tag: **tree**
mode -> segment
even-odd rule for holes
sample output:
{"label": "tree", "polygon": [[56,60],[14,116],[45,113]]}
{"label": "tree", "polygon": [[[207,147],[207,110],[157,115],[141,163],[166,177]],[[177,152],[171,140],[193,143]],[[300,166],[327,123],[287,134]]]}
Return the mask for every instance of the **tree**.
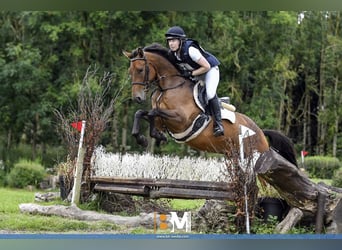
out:
{"label": "tree", "polygon": [[339,126],[341,114],[341,106],[342,102],[341,97],[341,89],[340,84],[341,74],[342,44],[341,32],[339,27],[341,22],[339,12],[335,13],[333,12],[328,14],[326,22],[327,28],[326,44],[322,49],[321,78],[324,83],[322,90],[324,108],[319,111],[319,121],[326,126],[321,126],[322,143],[321,147],[324,153],[329,153],[336,157],[337,149],[337,144],[339,132]]}

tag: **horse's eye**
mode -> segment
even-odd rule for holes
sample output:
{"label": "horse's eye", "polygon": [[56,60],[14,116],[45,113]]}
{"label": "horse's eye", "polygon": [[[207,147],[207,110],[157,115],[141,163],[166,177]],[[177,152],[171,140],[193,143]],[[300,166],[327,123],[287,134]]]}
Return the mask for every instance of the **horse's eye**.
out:
{"label": "horse's eye", "polygon": [[139,69],[137,69],[138,74],[139,73],[143,73],[143,68]]}

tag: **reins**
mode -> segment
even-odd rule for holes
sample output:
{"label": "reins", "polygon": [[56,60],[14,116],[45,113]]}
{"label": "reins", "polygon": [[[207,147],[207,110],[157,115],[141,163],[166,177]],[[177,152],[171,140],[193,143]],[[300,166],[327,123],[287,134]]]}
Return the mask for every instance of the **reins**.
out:
{"label": "reins", "polygon": [[[159,84],[158,86],[159,90],[162,92],[168,91],[169,90],[176,89],[180,87],[185,84],[186,80],[183,80],[182,82],[175,86],[170,87],[166,88],[159,87],[161,86]],[[158,80],[158,81],[163,78],[178,76],[182,76],[180,75],[172,75],[168,76],[161,76]]]}
{"label": "reins", "polygon": [[[183,77],[179,74],[167,76],[166,75],[162,76],[159,76],[158,78],[151,82],[149,82],[149,76],[150,70],[148,64],[151,64],[155,69],[155,66],[151,63],[147,61],[145,57],[141,57],[143,58],[134,58],[130,60],[131,62],[139,60],[143,60],[145,64],[145,72],[144,81],[142,82],[133,82],[130,84],[135,85],[140,85],[145,86],[146,91],[147,91],[150,85],[155,85],[155,84],[160,82],[161,79],[164,79],[168,77],[175,77],[173,76]],[[186,80],[183,80],[182,82],[175,86],[170,87],[166,88],[162,88],[158,83],[156,86],[156,88],[157,86],[159,91],[163,92],[174,89],[178,88],[185,84]]]}

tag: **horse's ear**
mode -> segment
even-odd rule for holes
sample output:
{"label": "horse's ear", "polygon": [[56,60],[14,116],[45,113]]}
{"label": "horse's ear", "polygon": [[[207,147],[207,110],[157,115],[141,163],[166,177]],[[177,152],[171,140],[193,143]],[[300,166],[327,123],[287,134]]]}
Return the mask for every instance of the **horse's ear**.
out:
{"label": "horse's ear", "polygon": [[144,57],[144,53],[143,49],[139,47],[138,50],[138,54],[140,58],[143,58]]}
{"label": "horse's ear", "polygon": [[132,53],[131,52],[123,51],[122,52],[129,60],[131,57]]}

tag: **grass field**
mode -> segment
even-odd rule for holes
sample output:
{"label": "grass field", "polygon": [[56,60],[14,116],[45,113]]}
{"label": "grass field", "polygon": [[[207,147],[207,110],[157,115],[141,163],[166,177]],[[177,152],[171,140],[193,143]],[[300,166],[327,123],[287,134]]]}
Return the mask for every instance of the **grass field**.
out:
{"label": "grass field", "polygon": [[[19,204],[26,203],[34,203],[35,192],[39,192],[39,190],[34,191],[30,191],[22,189],[18,189],[0,188],[0,234],[17,233],[31,233],[38,234],[61,233],[73,233],[80,234],[84,233],[117,234],[153,234],[155,229],[147,229],[142,227],[132,228],[128,228],[123,226],[119,226],[109,222],[96,222],[82,221],[56,216],[47,216],[35,214],[20,213]],[[196,211],[204,204],[204,200],[192,200],[172,199],[169,203],[173,211]],[[272,234],[276,224],[271,225],[261,224],[257,224],[254,232],[258,234]],[[60,200],[56,200],[48,203],[39,202],[40,205],[71,205]],[[303,228],[298,228],[289,233],[312,233],[312,230]],[[79,207],[84,210],[94,210],[94,206],[90,204],[83,204]],[[169,233],[166,231],[156,232],[159,233]],[[316,180],[317,182],[322,180]]]}
{"label": "grass field", "polygon": [[[104,232],[114,233],[117,232],[124,232],[128,230],[111,223],[103,222],[90,222],[74,220],[55,216],[32,215],[20,212],[19,208],[19,204],[24,203],[34,203],[34,196],[35,192],[31,191],[14,189],[0,188],[0,232],[3,233],[62,233],[74,232],[81,233]],[[64,204],[60,200],[59,204]]]}
{"label": "grass field", "polygon": [[[0,205],[0,234],[15,233],[22,233],[47,234],[54,233],[63,234],[68,233],[85,234],[89,233],[112,234],[151,234],[155,233],[162,234],[166,234],[170,233],[170,229],[163,230],[154,228],[148,229],[144,227],[126,228],[128,227],[120,226],[107,222],[93,222],[74,220],[57,216],[46,216],[37,214],[31,215],[33,214],[20,213],[19,204],[26,203],[35,203],[34,200],[35,193],[40,191],[29,191],[22,189],[18,189],[0,188],[0,199],[2,202]],[[170,199],[168,204],[170,205],[172,211],[196,211],[204,204],[205,200],[196,200]],[[71,205],[60,200],[56,200],[51,202],[39,202],[40,205]],[[84,210],[92,210],[96,209],[96,206],[89,204],[81,204],[80,208]],[[123,212],[121,216],[126,216]],[[190,233],[199,233],[194,231]]]}
{"label": "grass field", "polygon": [[[0,188],[0,233],[153,233],[153,230],[149,230],[144,228],[127,228],[106,222],[91,222],[68,219],[57,216],[46,216],[37,214],[33,215],[19,212],[19,204],[26,203],[34,203],[35,191],[29,191],[21,189],[16,189]],[[179,200],[175,199],[171,201],[171,205],[175,211],[178,211],[186,209],[190,210],[199,208],[205,202],[202,200]],[[39,203],[42,205],[52,205],[57,204],[70,205],[59,200],[48,203]],[[89,204],[79,206],[83,209],[89,209]]]}

